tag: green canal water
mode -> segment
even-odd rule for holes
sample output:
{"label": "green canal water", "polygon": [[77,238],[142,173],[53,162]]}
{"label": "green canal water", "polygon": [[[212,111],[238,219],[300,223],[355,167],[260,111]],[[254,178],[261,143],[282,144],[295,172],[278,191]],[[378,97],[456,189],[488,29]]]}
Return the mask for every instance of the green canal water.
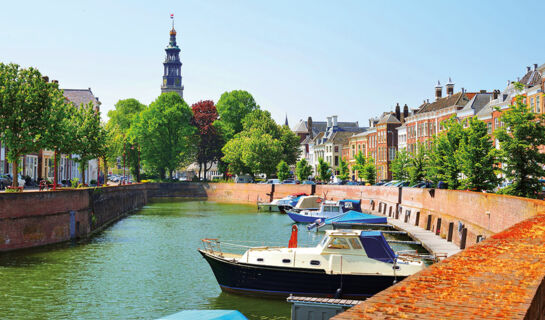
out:
{"label": "green canal water", "polygon": [[[250,319],[289,319],[291,305],[282,300],[271,300],[244,297],[221,292],[209,266],[196,250],[202,246],[200,238],[219,238],[223,241],[242,241],[249,245],[287,245],[291,232],[291,221],[287,215],[276,213],[258,213],[255,206],[228,204],[200,201],[176,201],[170,200],[151,203],[134,214],[120,221],[88,241],[10,253],[0,254],[0,319],[153,319],[188,309],[237,309]],[[321,238],[323,233],[309,232],[303,227],[299,227],[299,245],[315,245]]]}

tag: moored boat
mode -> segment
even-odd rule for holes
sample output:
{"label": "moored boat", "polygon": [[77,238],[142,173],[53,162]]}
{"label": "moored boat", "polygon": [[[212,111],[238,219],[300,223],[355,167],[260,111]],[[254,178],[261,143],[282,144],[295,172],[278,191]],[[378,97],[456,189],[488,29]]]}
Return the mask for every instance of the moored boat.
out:
{"label": "moored boat", "polygon": [[398,281],[425,268],[423,261],[414,257],[396,254],[388,244],[382,234],[378,231],[344,230],[345,231],[329,230],[319,244],[314,248],[258,247],[250,248],[243,254],[226,253],[220,250],[220,242],[216,239],[203,239],[206,248],[198,250],[209,264],[222,290],[241,294],[286,297],[292,294],[310,296],[356,298],[371,296]]}
{"label": "moored boat", "polygon": [[262,202],[258,203],[258,210],[263,211],[276,212],[280,212],[285,213],[286,210],[291,208],[296,205],[298,201],[302,196],[306,196],[306,194],[302,193],[293,194],[283,198],[279,199],[275,199],[270,202]]}
{"label": "moored boat", "polygon": [[[288,216],[295,222],[302,223],[313,223],[320,219],[324,220],[330,218],[336,217],[346,212],[350,211],[354,211],[361,212],[361,200],[355,200],[345,199],[338,201],[327,201],[327,200],[319,202],[319,206],[317,210],[315,209],[307,209],[297,210],[297,207],[299,204],[292,210],[287,211]],[[303,198],[298,201],[302,202]]]}

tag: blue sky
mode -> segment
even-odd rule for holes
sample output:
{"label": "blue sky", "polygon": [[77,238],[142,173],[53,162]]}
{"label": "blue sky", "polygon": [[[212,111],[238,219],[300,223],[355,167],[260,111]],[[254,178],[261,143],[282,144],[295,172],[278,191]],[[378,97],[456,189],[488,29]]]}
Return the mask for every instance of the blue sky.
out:
{"label": "blue sky", "polygon": [[58,79],[62,88],[91,88],[102,102],[103,117],[121,99],[134,97],[147,105],[160,94],[164,49],[168,42],[170,23],[169,14],[174,12],[181,51],[184,97],[189,104],[206,99],[217,101],[223,92],[238,89],[249,90],[261,107],[270,111],[275,119],[283,122],[286,112],[291,125],[310,116],[317,121],[335,113],[341,121],[358,121],[366,126],[368,118],[393,109],[397,102],[415,108],[426,98],[432,99],[437,79],[444,83],[452,76],[456,91],[463,87],[470,91],[503,89],[508,81],[522,76],[528,65],[545,63],[545,42],[543,38],[545,15],[545,1],[217,1],[97,1],[3,1],[0,10],[0,61],[35,67],[52,79]]}

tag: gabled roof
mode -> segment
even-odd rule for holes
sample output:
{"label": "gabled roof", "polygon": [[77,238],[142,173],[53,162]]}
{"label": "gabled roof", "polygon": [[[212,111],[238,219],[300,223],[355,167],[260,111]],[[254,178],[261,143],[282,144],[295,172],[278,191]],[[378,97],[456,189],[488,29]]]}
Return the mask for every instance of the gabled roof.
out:
{"label": "gabled roof", "polygon": [[99,100],[93,94],[90,88],[88,89],[63,89],[64,97],[78,107],[82,104],[87,105],[91,101],[96,108],[101,104]]}
{"label": "gabled roof", "polygon": [[534,69],[535,70],[529,70],[523,77],[519,82],[524,85],[528,87],[530,87],[541,84],[541,80],[542,80],[541,76],[538,71]]}
{"label": "gabled roof", "polygon": [[390,113],[384,115],[383,116],[378,123],[379,124],[401,124],[401,122],[396,118],[394,114]]}
{"label": "gabled roof", "polygon": [[[327,122],[321,121],[313,121],[312,124],[313,133],[315,133],[315,134],[319,132],[326,131],[327,127]],[[295,127],[292,132],[299,133],[308,133],[308,126],[307,121],[305,121],[301,120]],[[359,126],[358,122],[338,122],[337,127],[341,128],[344,130],[351,130],[351,128],[359,128]]]}
{"label": "gabled roof", "polygon": [[333,134],[332,138],[327,141],[337,145],[343,145],[348,144],[349,137],[350,138],[353,134],[353,132],[342,131],[338,131]]}
{"label": "gabled roof", "polygon": [[470,99],[464,92],[458,92],[458,93],[445,97],[439,99],[431,103],[426,103],[421,106],[416,113],[418,114],[432,111],[436,111],[457,105],[463,105],[467,103]]}
{"label": "gabled roof", "polygon": [[466,104],[462,110],[466,111],[467,110],[473,109],[474,110],[474,114],[478,114],[477,113],[490,102],[491,98],[494,95],[491,93],[476,93],[472,99],[467,103]]}

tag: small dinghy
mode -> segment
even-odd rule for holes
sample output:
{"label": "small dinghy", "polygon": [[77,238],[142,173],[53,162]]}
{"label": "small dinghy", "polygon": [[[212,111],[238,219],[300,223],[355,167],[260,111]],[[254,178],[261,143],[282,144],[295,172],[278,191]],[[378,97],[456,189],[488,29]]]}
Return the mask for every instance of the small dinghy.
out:
{"label": "small dinghy", "polygon": [[307,229],[310,230],[314,228],[321,228],[325,226],[348,226],[362,224],[387,224],[387,218],[382,216],[378,216],[355,211],[351,210],[341,215],[323,220],[321,219],[316,220],[315,222],[307,226]]}

